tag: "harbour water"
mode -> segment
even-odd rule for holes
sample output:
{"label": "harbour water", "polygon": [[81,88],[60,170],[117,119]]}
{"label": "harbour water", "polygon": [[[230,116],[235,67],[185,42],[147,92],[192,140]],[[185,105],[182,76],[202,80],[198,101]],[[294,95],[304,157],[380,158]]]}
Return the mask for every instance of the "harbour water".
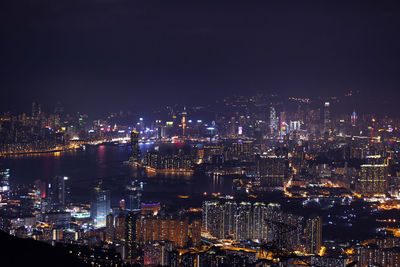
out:
{"label": "harbour water", "polygon": [[[232,187],[232,178],[210,177],[204,174],[198,173],[189,176],[185,175],[165,175],[161,174],[148,176],[144,170],[140,170],[130,165],[124,164],[128,159],[130,151],[130,147],[125,145],[101,145],[97,146],[88,146],[80,149],[62,152],[15,156],[0,159],[0,168],[6,168],[10,169],[10,181],[12,185],[23,184],[32,184],[37,180],[48,182],[52,177],[59,175],[68,177],[72,201],[81,202],[90,202],[90,190],[101,179],[105,187],[111,189],[112,202],[113,206],[118,205],[118,201],[124,197],[124,191],[130,180],[139,180],[144,182],[143,191],[143,198],[150,200],[158,198],[166,200],[171,199],[175,199],[177,195],[197,195],[206,192],[210,193],[214,192],[224,194],[230,194]],[[140,146],[143,152],[154,149],[154,144],[141,144]]]}
{"label": "harbour water", "polygon": [[[157,201],[169,207],[181,208],[191,206],[200,207],[203,193],[221,193],[221,195],[232,195],[232,177],[213,177],[199,172],[189,176],[181,175],[147,175],[145,171],[124,163],[129,157],[130,147],[123,145],[100,145],[98,146],[88,146],[84,149],[53,153],[0,158],[0,168],[10,168],[10,181],[12,185],[25,184],[32,184],[37,180],[48,182],[53,177],[57,175],[68,176],[72,202],[90,203],[90,191],[101,179],[105,187],[111,190],[112,207],[117,207],[121,199],[125,198],[126,187],[131,180],[138,180],[143,182],[143,201]],[[383,216],[382,212],[372,214],[367,203],[355,203],[343,206],[338,200],[333,206],[326,207],[319,205],[304,206],[301,199],[292,199],[284,198],[280,192],[267,192],[259,201],[280,203],[284,209],[307,216],[313,213],[317,213],[323,217],[324,233],[325,238],[340,239],[345,239],[349,237],[355,238],[368,236],[374,233],[377,226],[376,218]],[[141,144],[142,153],[154,149],[154,144]],[[343,220],[350,214],[362,215],[351,219]],[[393,218],[400,219],[398,214],[392,214]],[[183,195],[189,198],[179,198]],[[236,201],[240,201],[239,197]]]}

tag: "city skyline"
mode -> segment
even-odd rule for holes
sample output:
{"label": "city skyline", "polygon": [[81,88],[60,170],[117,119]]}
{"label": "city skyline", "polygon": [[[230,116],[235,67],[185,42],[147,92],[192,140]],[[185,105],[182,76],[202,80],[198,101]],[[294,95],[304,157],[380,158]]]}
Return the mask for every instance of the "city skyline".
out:
{"label": "city skyline", "polygon": [[0,100],[0,241],[7,245],[3,259],[16,266],[35,265],[45,266],[186,267],[285,267],[318,266],[353,267],[376,266],[389,267],[400,266],[400,115],[397,101],[400,97],[400,1],[206,1],[64,0],[16,1],[3,2],[0,7],[0,89],[2,93]]}
{"label": "city skyline", "polygon": [[[6,109],[21,109],[33,101],[49,104],[61,101],[72,110],[100,112],[105,108],[113,110],[141,108],[166,103],[191,104],[204,103],[215,97],[252,92],[277,92],[287,96],[304,97],[318,94],[324,97],[360,90],[360,102],[378,99],[380,103],[386,101],[385,108],[390,109],[399,95],[399,80],[396,69],[399,59],[397,30],[400,24],[400,5],[395,1],[385,1],[377,3],[372,1],[337,1],[330,3],[299,2],[295,1],[281,4],[256,1],[251,6],[230,1],[229,5],[204,2],[200,5],[185,2],[169,3],[141,3],[134,1],[82,1],[32,2],[19,6],[16,1],[3,4],[1,20],[4,26],[0,28],[5,41],[1,44],[3,72],[0,87],[4,96],[0,101],[2,107]],[[10,103],[7,98],[18,98],[18,103]]]}

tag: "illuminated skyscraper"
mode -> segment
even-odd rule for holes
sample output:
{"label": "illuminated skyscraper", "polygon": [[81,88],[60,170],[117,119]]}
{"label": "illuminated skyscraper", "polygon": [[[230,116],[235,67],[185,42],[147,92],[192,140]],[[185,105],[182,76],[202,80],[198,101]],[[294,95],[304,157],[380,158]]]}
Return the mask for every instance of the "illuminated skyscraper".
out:
{"label": "illuminated skyscraper", "polygon": [[236,136],[236,121],[235,117],[231,117],[230,124],[230,133],[231,137]]}
{"label": "illuminated skyscraper", "polygon": [[[136,218],[136,242],[139,244],[144,244],[156,241],[167,240],[172,242],[176,247],[181,248],[187,247],[189,236],[189,227],[187,219],[182,219],[164,218],[149,216],[145,216],[141,215]],[[201,224],[200,220],[194,222],[191,226],[192,245],[199,246],[201,242]]]}
{"label": "illuminated skyscraper", "polygon": [[218,238],[222,236],[222,212],[221,207],[219,203],[215,201],[207,201],[203,202],[203,229],[208,232],[213,236],[218,237]]}
{"label": "illuminated skyscraper", "polygon": [[288,134],[289,132],[289,125],[284,121],[282,121],[280,125],[280,136],[284,136]]}
{"label": "illuminated skyscraper", "polygon": [[9,178],[10,176],[9,171],[11,170],[7,169],[2,169],[4,170],[0,170],[0,192],[8,191],[10,189]]}
{"label": "illuminated skyscraper", "polygon": [[388,190],[388,165],[387,160],[378,155],[379,156],[367,156],[367,164],[361,165],[361,169],[359,171],[358,177],[356,185],[356,192],[360,194],[365,195],[386,194]]}
{"label": "illuminated skyscraper", "polygon": [[182,135],[185,136],[185,132],[187,124],[186,123],[186,115],[187,117],[186,107],[184,107],[184,111],[182,113],[182,121],[181,119],[182,127]]}
{"label": "illuminated skyscraper", "polygon": [[252,207],[251,203],[247,202],[241,202],[239,206],[239,209],[238,214],[236,217],[236,233],[235,235],[236,239],[240,240],[244,240],[251,239],[252,237]]}
{"label": "illuminated skyscraper", "polygon": [[128,194],[126,202],[126,209],[130,211],[139,211],[141,208],[141,199],[143,187],[143,183],[136,180],[134,181],[132,181],[131,186],[128,187]]}
{"label": "illuminated skyscraper", "polygon": [[356,112],[354,110],[351,116],[351,124],[354,128],[356,126],[357,118]]}
{"label": "illuminated skyscraper", "polygon": [[331,126],[330,109],[330,104],[329,102],[325,102],[324,105],[324,120],[323,124],[324,132],[328,132],[329,131]]}
{"label": "illuminated skyscraper", "polygon": [[161,264],[162,256],[162,246],[158,243],[153,243],[155,244],[150,244],[144,245],[143,250],[143,260],[144,266],[158,266]]}
{"label": "illuminated skyscraper", "polygon": [[92,192],[91,203],[91,219],[93,220],[95,227],[99,228],[100,227],[105,227],[106,225],[106,216],[111,213],[110,200],[110,191],[108,190],[102,189],[99,184],[99,186],[95,187]]}
{"label": "illuminated skyscraper", "polygon": [[290,121],[289,126],[289,131],[291,132],[295,131],[299,131],[301,126],[301,122],[299,121]]}
{"label": "illuminated skyscraper", "polygon": [[138,218],[138,214],[134,212],[129,212],[126,217],[126,239],[127,259],[131,259],[135,258],[137,249],[136,250],[137,246],[136,239],[137,239],[136,232],[136,227]]}
{"label": "illuminated skyscraper", "polygon": [[278,128],[276,114],[275,108],[272,105],[270,108],[270,112],[269,117],[270,121],[271,133],[274,133],[277,129]]}
{"label": "illuminated skyscraper", "polygon": [[253,216],[252,221],[253,227],[252,225],[253,238],[256,239],[261,239],[266,238],[266,216],[265,218],[266,212],[266,207],[264,203],[260,203],[258,202],[253,204]]}
{"label": "illuminated skyscraper", "polygon": [[306,240],[307,246],[306,248],[308,253],[315,254],[319,253],[320,250],[322,245],[322,218],[319,216],[313,216],[306,220]]}
{"label": "illuminated skyscraper", "polygon": [[175,224],[176,230],[175,232],[177,235],[175,240],[170,240],[173,241],[174,241],[174,243],[177,247],[181,248],[185,248],[187,246],[188,240],[188,221],[186,220],[177,220],[177,223]]}
{"label": "illuminated skyscraper", "polygon": [[339,136],[344,137],[346,133],[345,132],[345,120],[341,119],[339,122]]}
{"label": "illuminated skyscraper", "polygon": [[119,240],[120,241],[124,241],[126,240],[127,224],[127,217],[124,213],[120,213],[114,220],[115,230],[115,239]]}
{"label": "illuminated skyscraper", "polygon": [[141,161],[141,152],[139,146],[139,134],[136,130],[132,130],[131,135],[131,160],[136,163],[140,163]]}
{"label": "illuminated skyscraper", "polygon": [[287,159],[283,157],[271,156],[259,156],[256,160],[258,171],[258,184],[262,187],[278,187],[283,186],[283,181],[287,174]]}
{"label": "illuminated skyscraper", "polygon": [[161,208],[161,206],[159,202],[155,202],[157,203],[141,203],[141,214],[144,215],[149,215],[156,216],[160,210]]}
{"label": "illuminated skyscraper", "polygon": [[285,111],[281,111],[279,115],[280,115],[279,118],[280,123],[285,122],[286,124],[287,119],[286,112]]}
{"label": "illuminated skyscraper", "polygon": [[201,220],[194,220],[191,225],[191,232],[192,246],[195,247],[200,247],[201,245]]}
{"label": "illuminated skyscraper", "polygon": [[234,159],[240,159],[244,157],[252,155],[253,149],[254,146],[253,141],[246,141],[240,140],[236,142],[234,142],[232,143],[231,150],[231,155],[233,158]]}
{"label": "illuminated skyscraper", "polygon": [[223,231],[224,237],[228,237],[234,235],[235,231],[235,223],[234,219],[237,212],[237,206],[236,202],[229,202],[231,201],[224,203],[223,212]]}
{"label": "illuminated skyscraper", "polygon": [[106,242],[113,242],[115,237],[115,228],[114,226],[115,218],[113,214],[110,214],[106,216],[106,229],[105,234],[106,232],[106,239],[105,237]]}
{"label": "illuminated skyscraper", "polygon": [[51,209],[56,210],[61,210],[65,209],[67,202],[67,196],[68,192],[66,186],[66,182],[68,179],[68,177],[60,176],[55,176],[52,180],[48,185],[47,196],[49,200],[51,208]]}

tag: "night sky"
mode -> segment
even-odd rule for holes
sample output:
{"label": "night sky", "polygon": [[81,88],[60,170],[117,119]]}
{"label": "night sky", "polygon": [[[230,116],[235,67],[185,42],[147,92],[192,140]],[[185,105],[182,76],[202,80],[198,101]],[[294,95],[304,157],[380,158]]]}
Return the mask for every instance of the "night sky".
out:
{"label": "night sky", "polygon": [[93,112],[136,108],[171,103],[204,103],[225,95],[268,91],[273,90],[285,95],[303,96],[318,95],[328,96],[342,94],[350,89],[362,91],[361,98],[378,96],[394,104],[400,96],[400,5],[393,1],[241,1],[160,1],[106,0],[33,0],[29,1],[8,0],[0,2],[0,85],[1,91],[0,110],[29,111],[31,101],[36,100],[50,106],[60,100],[71,109]]}

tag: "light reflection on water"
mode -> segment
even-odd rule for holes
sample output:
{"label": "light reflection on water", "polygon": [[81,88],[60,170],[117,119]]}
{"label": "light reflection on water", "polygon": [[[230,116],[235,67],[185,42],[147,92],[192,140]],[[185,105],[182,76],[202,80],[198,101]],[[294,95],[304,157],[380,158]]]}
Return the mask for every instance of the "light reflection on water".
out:
{"label": "light reflection on water", "polygon": [[[200,194],[204,192],[219,192],[229,194],[231,190],[231,179],[224,179],[221,177],[210,177],[206,175],[197,173],[193,175],[171,174],[157,174],[150,177],[144,171],[122,163],[127,160],[130,152],[129,146],[98,145],[100,146],[87,146],[83,149],[61,152],[36,155],[31,156],[27,155],[16,157],[0,158],[0,168],[9,168],[11,176],[9,181],[13,184],[33,184],[35,180],[39,179],[47,182],[56,175],[60,175],[69,177],[71,182],[71,196],[72,200],[85,202],[89,201],[90,190],[99,179],[103,180],[104,185],[110,188],[114,203],[117,203],[120,199],[124,197],[124,191],[130,180],[137,179],[145,182],[144,191],[144,195],[151,195],[154,197],[163,195],[168,197],[168,193],[175,197],[178,194]],[[140,146],[144,153],[154,149],[154,145],[144,144]]]}

